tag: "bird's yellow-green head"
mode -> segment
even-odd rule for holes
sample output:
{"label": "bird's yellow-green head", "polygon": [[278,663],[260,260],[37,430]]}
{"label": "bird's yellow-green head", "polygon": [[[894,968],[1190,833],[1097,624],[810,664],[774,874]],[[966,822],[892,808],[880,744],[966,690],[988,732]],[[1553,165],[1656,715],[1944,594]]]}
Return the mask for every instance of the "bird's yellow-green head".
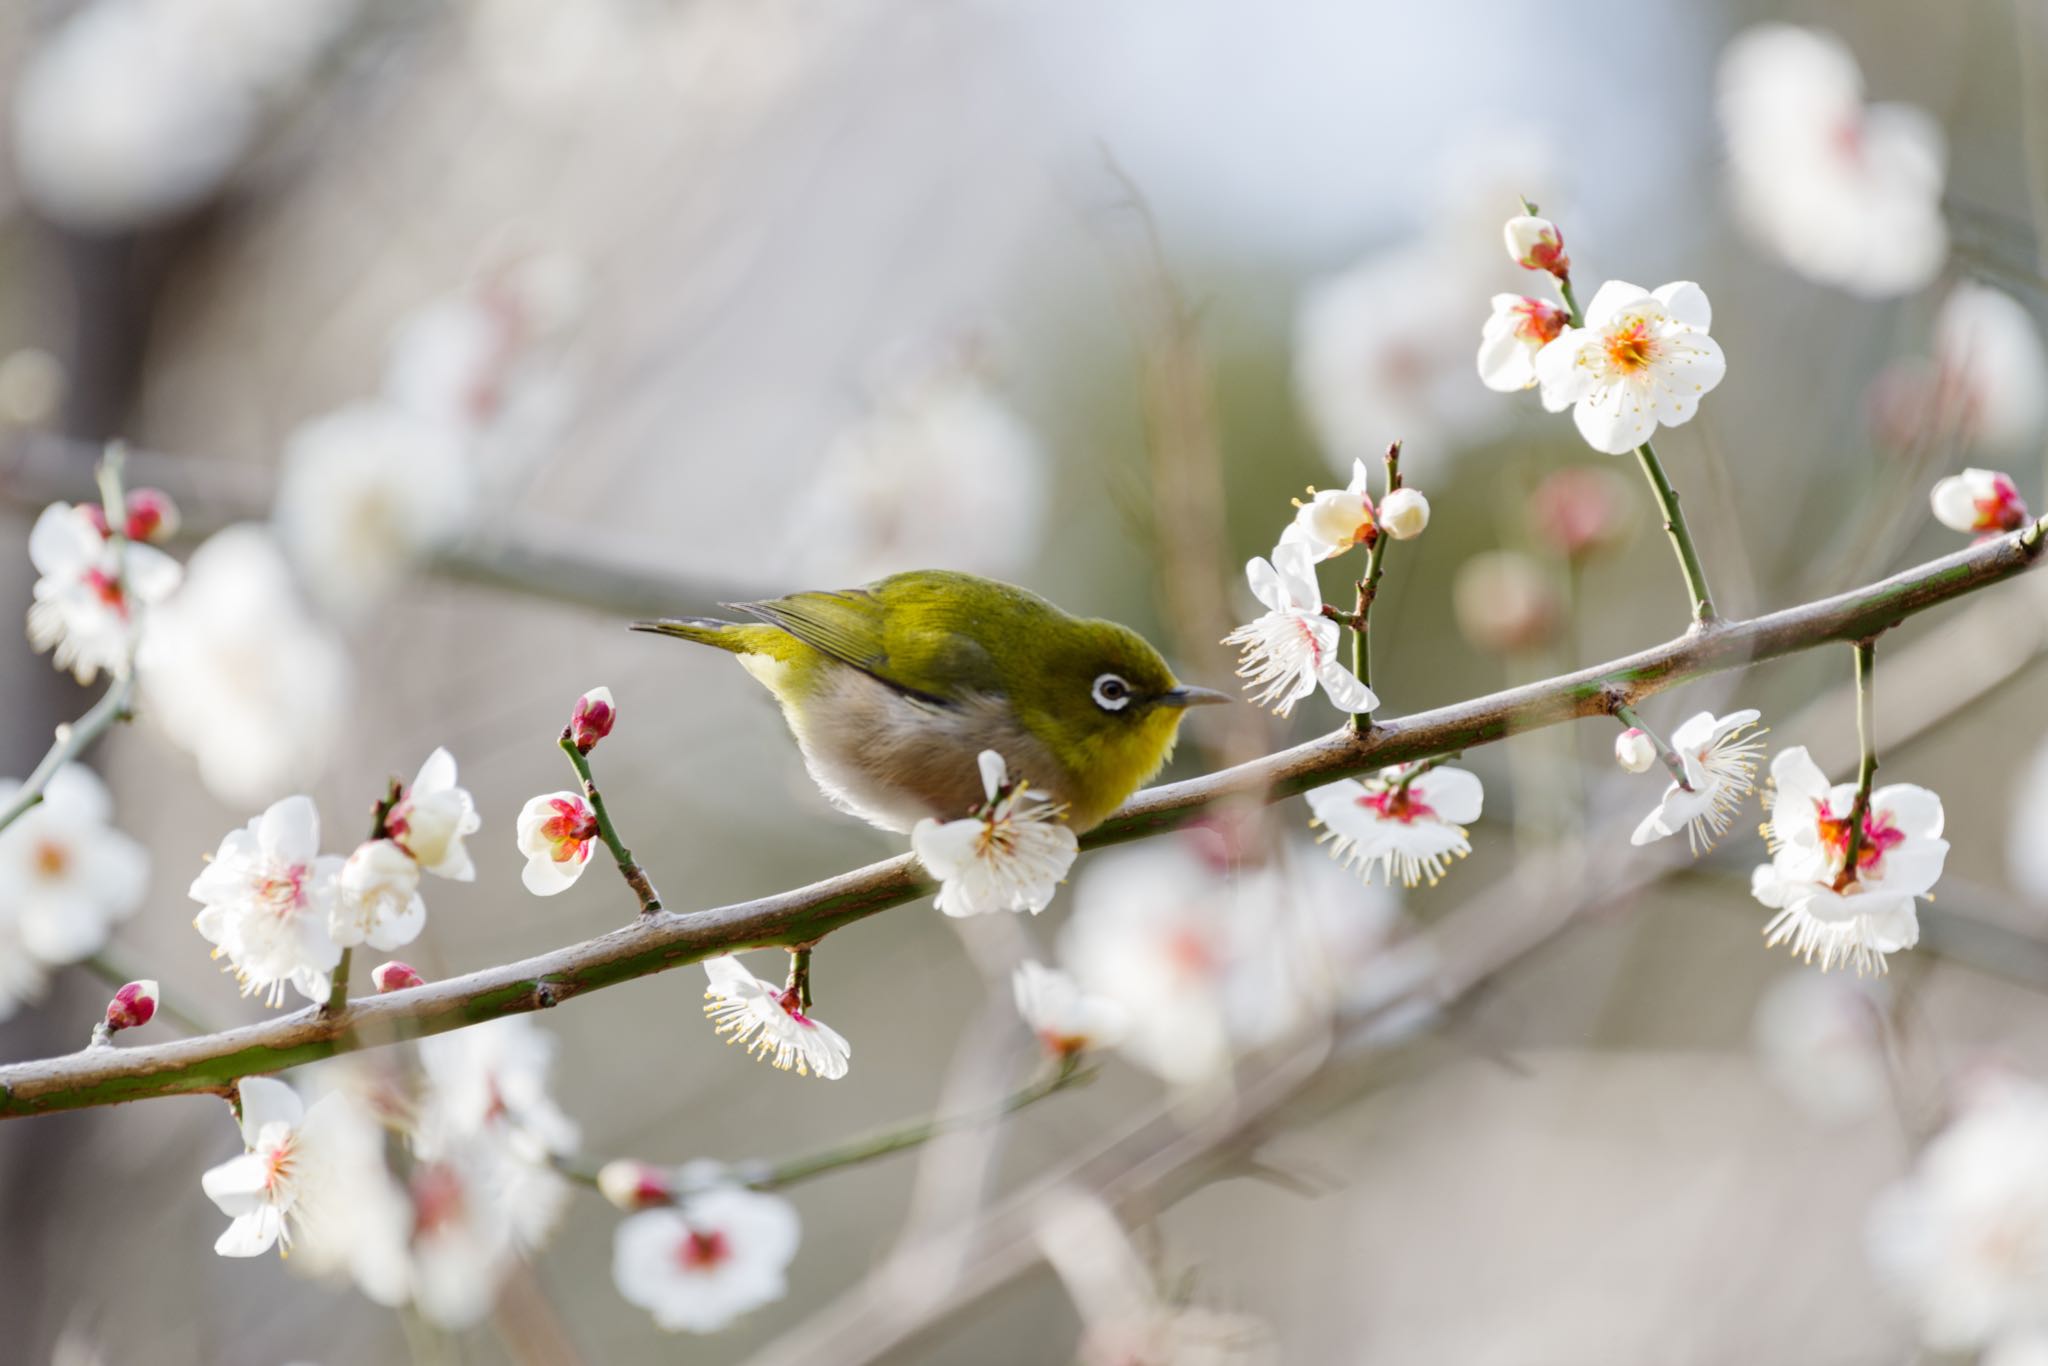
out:
{"label": "bird's yellow-green head", "polygon": [[[918,571],[890,576],[860,589],[801,593],[769,601],[731,605],[756,620],[746,624],[695,619],[637,623],[640,628],[730,650],[779,700],[822,785],[878,823],[900,825],[890,793],[909,794],[929,810],[957,816],[979,801],[975,751],[996,748],[1019,774],[1067,803],[1070,823],[1084,830],[1099,822],[1168,760],[1186,707],[1228,699],[1221,693],[1181,685],[1159,653],[1139,634],[1113,622],[1077,618],[1013,585],[950,571]],[[852,674],[886,685],[848,684]]]}

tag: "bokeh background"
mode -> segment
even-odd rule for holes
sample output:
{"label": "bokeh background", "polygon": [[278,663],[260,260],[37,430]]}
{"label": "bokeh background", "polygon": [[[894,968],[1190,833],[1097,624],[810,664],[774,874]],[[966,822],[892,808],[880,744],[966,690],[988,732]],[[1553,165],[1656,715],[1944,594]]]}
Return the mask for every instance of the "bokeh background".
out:
{"label": "bokeh background", "polygon": [[[2005,444],[1913,403],[1951,290],[1981,280],[2039,317],[2045,24],[2030,4],[1592,4],[1544,8],[1162,0],[1074,3],[737,0],[199,3],[173,21],[135,0],[39,1],[0,14],[10,148],[0,183],[0,599],[27,608],[26,530],[44,502],[87,497],[100,442],[133,442],[131,476],[179,499],[182,559],[222,526],[268,522],[294,559],[299,635],[250,634],[248,651],[297,651],[270,715],[298,743],[277,763],[195,763],[239,728],[171,737],[145,713],[90,756],[152,862],[148,899],[102,957],[210,1025],[263,1016],[209,960],[184,890],[220,837],[284,791],[311,792],[332,830],[354,831],[385,782],[447,745],[482,809],[475,883],[432,885],[428,931],[404,957],[438,977],[538,952],[621,924],[632,903],[603,870],[548,901],[522,890],[511,825],[526,797],[568,784],[553,738],[584,688],[609,685],[624,715],[597,766],[621,825],[675,908],[708,907],[792,886],[896,851],[814,793],[768,699],[724,658],[622,630],[625,620],[932,564],[982,570],[1145,630],[1198,682],[1228,682],[1220,631],[1254,612],[1238,567],[1270,547],[1296,495],[1399,436],[1435,519],[1392,556],[1375,627],[1378,693],[1396,715],[1630,651],[1677,633],[1685,599],[1637,478],[1524,396],[1488,393],[1471,363],[1490,294],[1531,287],[1498,245],[1519,193],[1559,218],[1583,280],[1701,281],[1730,367],[1698,419],[1661,442],[1727,611],[1745,615],[1848,586],[1961,544],[1925,515],[1927,485],[1967,464],[2000,464],[2041,502],[2039,339],[2010,367]],[[223,1261],[198,1174],[237,1149],[224,1107],[201,1097],[5,1125],[0,1148],[0,1332],[8,1359],[160,1363],[1073,1361],[1083,1318],[1022,1224],[997,1224],[995,1258],[926,1233],[1146,1125],[1092,1167],[1165,1299],[1245,1318],[1189,1360],[1522,1363],[1914,1361],[1914,1318],[1865,1257],[1865,1218],[1973,1075],[2048,1073],[2041,666],[2048,616],[2038,585],[2010,584],[1886,638],[1878,682],[1886,773],[1944,793],[1954,853],[1923,939],[1879,985],[1821,984],[1760,942],[1753,813],[1698,863],[1625,848],[1657,782],[1615,774],[1609,727],[1589,722],[1467,755],[1489,793],[1470,861],[1398,905],[1341,879],[1303,878],[1325,913],[1427,944],[1442,1005],[1387,1050],[1315,1028],[1251,1057],[1232,1096],[1175,1099],[1127,1061],[1004,1125],[995,1151],[931,1149],[795,1188],[805,1233],[786,1298],[707,1338],[664,1335],[611,1284],[612,1209],[586,1191],[481,1326],[445,1334],[275,1260]],[[835,934],[819,955],[820,1010],[857,1050],[847,1081],[800,1083],[715,1044],[692,968],[607,990],[550,1015],[557,1096],[594,1156],[781,1157],[964,1099],[1026,1062],[995,968],[1029,936],[1050,956],[1094,857],[1045,916],[969,939],[920,903]],[[1731,36],[1770,18],[1827,27],[1855,52],[1874,97],[1919,105],[1946,131],[1948,254],[1932,279],[1877,299],[1804,278],[1743,230],[1730,203],[1714,73]],[[1848,651],[1828,649],[1655,700],[1653,722],[1743,704],[1839,776],[1855,759]],[[0,651],[0,771],[20,776],[92,697],[20,643]],[[111,986],[70,966],[0,1029],[7,1060],[78,1047]],[[1619,475],[1619,513],[1591,554],[1562,555],[1529,495],[1564,469]],[[1334,719],[1312,702],[1288,722],[1196,715],[1175,775],[1316,734]],[[409,429],[380,426],[365,403],[438,413],[462,433],[465,485],[432,488]]]}

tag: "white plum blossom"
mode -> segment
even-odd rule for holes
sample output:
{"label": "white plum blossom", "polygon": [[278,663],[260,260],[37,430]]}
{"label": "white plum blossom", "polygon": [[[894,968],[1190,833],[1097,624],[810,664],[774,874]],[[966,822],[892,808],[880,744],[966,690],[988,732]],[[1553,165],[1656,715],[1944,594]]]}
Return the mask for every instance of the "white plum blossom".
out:
{"label": "white plum blossom", "polygon": [[1772,817],[1766,832],[1773,850],[1773,862],[1758,867],[1752,875],[1752,895],[1778,913],[1765,927],[1768,945],[1790,942],[1792,953],[1821,967],[1853,966],[1858,973],[1886,971],[1886,955],[1913,946],[1918,940],[1917,898],[1927,894],[1940,878],[1949,845],[1941,836],[1945,817],[1939,796],[1909,783],[1885,786],[1870,793],[1853,870],[1846,869],[1855,784],[1831,785],[1802,746],[1780,752],[1772,761]]}
{"label": "white plum blossom", "polygon": [[1246,575],[1253,593],[1268,610],[1263,616],[1225,636],[1223,643],[1241,648],[1239,674],[1257,704],[1271,705],[1276,715],[1288,715],[1296,703],[1321,687],[1335,707],[1352,714],[1368,713],[1378,706],[1378,697],[1347,668],[1339,657],[1340,627],[1322,614],[1323,605],[1308,545],[1284,542],[1275,548],[1271,562],[1256,557],[1247,564]]}
{"label": "white plum blossom", "polygon": [[473,881],[475,867],[463,841],[482,825],[472,795],[457,783],[457,763],[446,748],[436,748],[422,765],[415,778],[386,816],[385,828],[392,841],[418,862],[423,871],[458,881]]}
{"label": "white plum blossom", "polygon": [[974,814],[952,822],[923,818],[911,830],[911,846],[919,861],[942,883],[935,904],[945,914],[956,917],[1007,911],[1040,912],[1049,904],[1078,854],[1078,838],[1063,819],[1064,809],[1021,782],[1011,784],[1002,755],[986,749],[977,756],[986,800]]}
{"label": "white plum blossom", "polygon": [[390,950],[414,941],[425,926],[426,908],[418,890],[421,876],[419,865],[391,839],[379,839],[363,843],[344,861],[330,911],[329,934],[335,943],[345,948],[364,943],[381,950]]}
{"label": "white plum blossom", "polygon": [[1754,788],[1758,761],[1765,748],[1760,732],[1750,733],[1761,717],[1757,710],[1742,710],[1721,718],[1702,711],[1681,724],[1670,736],[1670,745],[1685,770],[1687,787],[1672,781],[1658,805],[1638,825],[1630,842],[1639,846],[1685,831],[1694,855],[1711,848],[1715,840],[1725,834],[1743,800]]}
{"label": "white plum blossom", "polygon": [[1753,1040],[1764,1072],[1782,1092],[1823,1123],[1846,1125],[1871,1115],[1887,1102],[1891,1085],[1884,1038],[1887,1008],[1880,981],[1794,970],[1775,981],[1759,1001],[1752,1023]]}
{"label": "white plum blossom", "polygon": [[834,1080],[845,1076],[849,1068],[850,1046],[842,1036],[806,1012],[792,988],[779,988],[752,975],[735,957],[727,956],[706,960],[707,984],[705,1012],[729,1043],[744,1044],[748,1053],[781,1069]]}
{"label": "white plum blossom", "polygon": [[1586,309],[1584,328],[1568,327],[1538,353],[1534,363],[1544,407],[1554,413],[1571,406],[1579,432],[1593,449],[1619,455],[1647,443],[1658,426],[1680,426],[1695,415],[1701,397],[1719,384],[1726,371],[1721,347],[1709,334],[1712,308],[1700,286],[1688,281],[1669,283],[1653,291],[1612,279],[1601,286]]}
{"label": "white plum blossom", "polygon": [[1129,1028],[1127,1011],[1115,1001],[1086,992],[1066,973],[1031,960],[1019,964],[1012,977],[1014,998],[1020,1016],[1051,1053],[1062,1058],[1117,1045]]}
{"label": "white plum blossom", "polygon": [[31,530],[28,551],[38,575],[27,620],[28,638],[38,653],[51,649],[56,667],[70,671],[81,684],[90,684],[101,670],[124,676],[143,635],[144,616],[176,590],[183,572],[177,562],[152,546],[124,539],[118,548],[103,531],[104,519],[93,506],[58,502],[43,509]]}
{"label": "white plum blossom", "polygon": [[2028,509],[2009,475],[1996,471],[1968,467],[1960,474],[1939,480],[1931,491],[1930,500],[1933,513],[1937,520],[1953,530],[1991,536],[2017,530],[2029,521]]}
{"label": "white plum blossom", "polygon": [[1490,313],[1482,328],[1477,364],[1480,380],[1492,391],[1511,393],[1529,389],[1539,383],[1534,361],[1538,353],[1569,326],[1569,314],[1559,305],[1539,298],[1503,292],[1492,297]]}
{"label": "white plum blossom", "polygon": [[614,1235],[613,1278],[623,1299],[651,1313],[657,1325],[667,1331],[716,1332],[741,1314],[782,1298],[787,1293],[786,1272],[799,1247],[800,1227],[795,1208],[777,1196],[725,1186],[687,1196],[679,1207],[643,1210],[621,1221]]}
{"label": "white plum blossom", "polygon": [[[49,967],[78,962],[101,950],[113,926],[133,916],[146,895],[150,860],[141,844],[111,825],[112,803],[106,787],[90,770],[73,763],[57,770],[44,787],[42,799],[0,832],[0,1019],[10,1018],[24,1001],[40,998]],[[0,783],[0,805],[11,801],[21,788],[17,782]]]}
{"label": "white plum blossom", "polygon": [[349,693],[348,659],[340,643],[306,613],[281,550],[263,527],[245,524],[220,531],[193,552],[182,589],[155,612],[138,665],[147,704],[143,710],[176,744],[194,756],[206,787],[222,800],[241,807],[260,805],[320,775],[340,735]]}
{"label": "white plum blossom", "polygon": [[1317,840],[1327,845],[1332,856],[1370,882],[1376,875],[1390,887],[1396,879],[1411,889],[1426,879],[1432,887],[1448,872],[1450,860],[1464,857],[1471,849],[1465,825],[1480,818],[1484,793],[1479,778],[1464,770],[1442,766],[1424,768],[1412,764],[1388,769],[1363,782],[1347,778],[1306,793],[1316,824],[1323,828]]}
{"label": "white plum blossom", "polygon": [[1343,554],[1355,546],[1370,543],[1377,530],[1376,508],[1369,492],[1370,476],[1364,460],[1354,460],[1351,480],[1344,490],[1310,490],[1310,501],[1298,504],[1295,518],[1282,533],[1280,545],[1299,543],[1307,547],[1313,562],[1321,562]]}
{"label": "white plum blossom", "polygon": [[1754,238],[1793,269],[1814,280],[1872,298],[1908,293],[1933,281],[1948,254],[1941,202],[1946,165],[1946,142],[1936,121],[1918,108],[1897,104],[1865,104],[1862,73],[1848,48],[1830,33],[1768,22],[1748,29],[1727,45],[1719,69],[1718,110],[1727,142],[1729,175],[1739,219]]}
{"label": "white plum blossom", "polygon": [[344,859],[319,853],[319,817],[311,799],[302,795],[282,798],[244,828],[231,831],[188,892],[203,908],[193,923],[203,936],[227,956],[246,995],[259,994],[273,1007],[281,1005],[287,984],[309,1000],[326,1001],[331,985],[330,975],[342,952],[329,931],[339,896],[338,879]]}
{"label": "white plum blossom", "polygon": [[2048,1094],[2036,1085],[2014,1080],[1976,1097],[1924,1149],[1909,1176],[1883,1194],[1872,1208],[1868,1232],[1871,1261],[1916,1310],[1922,1341],[1939,1352],[1968,1352],[2016,1334],[2048,1330],[2048,1148]]}
{"label": "white plum blossom", "polygon": [[885,368],[869,409],[837,433],[789,508],[782,532],[785,555],[797,572],[836,581],[860,581],[936,563],[1003,578],[1025,569],[1044,541],[1050,461],[1038,437],[992,385],[987,362],[970,342],[935,352],[894,358]]}
{"label": "white plum blossom", "polygon": [[383,401],[359,402],[301,425],[285,442],[274,517],[279,538],[289,550],[314,596],[329,610],[347,617],[360,617],[395,591],[421,557],[460,535],[468,526],[473,498],[472,477],[460,437],[448,429]]}
{"label": "white plum blossom", "polygon": [[548,1156],[573,1153],[580,1137],[577,1125],[553,1100],[548,1084],[557,1048],[555,1037],[525,1016],[508,1016],[479,1025],[422,1039],[419,1056],[428,1086],[419,1126],[422,1143],[434,1152],[450,1148],[480,1133],[501,1139],[535,1165],[543,1165]]}
{"label": "white plum blossom", "polygon": [[516,844],[528,860],[521,874],[524,885],[537,896],[554,895],[572,886],[586,868],[599,835],[595,814],[587,800],[578,792],[563,791],[535,796],[524,805],[515,823]]}
{"label": "white plum blossom", "polygon": [[324,1142],[340,1098],[327,1096],[309,1110],[291,1086],[267,1077],[243,1077],[238,1086],[240,1125],[246,1152],[206,1171],[201,1181],[204,1192],[232,1222],[215,1244],[216,1254],[229,1257],[257,1256],[275,1246],[289,1250],[295,1229],[319,1219],[321,1203],[331,1193],[326,1183]]}

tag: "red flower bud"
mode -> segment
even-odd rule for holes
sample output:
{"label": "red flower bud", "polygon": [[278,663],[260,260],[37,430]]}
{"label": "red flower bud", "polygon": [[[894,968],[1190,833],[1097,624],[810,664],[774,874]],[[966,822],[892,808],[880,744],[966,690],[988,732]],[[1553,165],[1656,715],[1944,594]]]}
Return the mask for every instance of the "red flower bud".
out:
{"label": "red flower bud", "polygon": [[127,519],[125,533],[129,539],[141,542],[160,542],[168,540],[177,533],[180,525],[179,509],[167,493],[153,488],[139,488],[127,494]]}
{"label": "red flower bud", "polygon": [[611,732],[617,717],[617,710],[608,688],[600,687],[591,690],[578,699],[570,726],[572,738],[579,752],[587,755],[599,741]]}
{"label": "red flower bud", "polygon": [[105,1024],[109,1033],[140,1026],[149,1022],[156,1012],[159,995],[158,983],[152,979],[126,983],[115,994],[106,1009]]}
{"label": "red flower bud", "polygon": [[604,1197],[617,1208],[630,1212],[674,1203],[676,1189],[673,1174],[667,1169],[633,1159],[618,1159],[605,1164],[598,1173],[597,1184]]}

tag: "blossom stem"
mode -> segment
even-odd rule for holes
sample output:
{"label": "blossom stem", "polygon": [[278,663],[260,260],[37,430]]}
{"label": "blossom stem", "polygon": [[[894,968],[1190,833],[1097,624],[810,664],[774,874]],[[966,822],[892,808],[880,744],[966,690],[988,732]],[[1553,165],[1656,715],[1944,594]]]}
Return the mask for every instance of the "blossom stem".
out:
{"label": "blossom stem", "polygon": [[[14,1117],[181,1094],[232,1094],[237,1079],[560,1004],[575,996],[750,947],[814,943],[832,931],[929,893],[932,883],[908,854],[814,884],[688,915],[657,914],[590,940],[406,990],[362,998],[342,1016],[304,1010],[201,1038],[0,1065],[0,1117]],[[1635,654],[1563,675],[1378,724],[1363,737],[1346,728],[1248,763],[1144,791],[1081,841],[1091,849],[1176,830],[1223,801],[1278,800],[1330,783],[1500,740],[1511,734],[1613,712],[1613,698],[1641,699],[1688,682],[1835,643],[1866,640],[1909,617],[2023,573],[2044,557],[2042,524],[1990,540],[1844,593],[1703,633],[1690,632]]]}
{"label": "blossom stem", "polygon": [[1669,481],[1650,442],[1646,441],[1636,451],[1641,466],[1663,513],[1665,528],[1676,553],[1690,593],[1695,625],[1704,625],[1713,621],[1716,615],[1700,557],[1681,509],[1679,495]]}
{"label": "blossom stem", "polygon": [[[1370,609],[1378,591],[1386,549],[1392,538],[1383,527],[1377,529],[1368,552],[1366,569],[1357,586],[1354,608],[1349,624],[1352,631],[1352,670],[1361,683],[1370,688],[1371,658],[1368,630]],[[1381,501],[1402,485],[1399,467],[1401,443],[1396,441],[1389,445],[1385,455],[1385,478]],[[1355,733],[1363,733],[1372,726],[1372,718],[1368,712],[1352,715],[1350,726]]]}
{"label": "blossom stem", "polygon": [[1857,721],[1860,755],[1857,789],[1849,812],[1842,876],[1846,883],[1855,881],[1874,778],[1878,765],[1875,742],[1873,670],[1875,637],[1855,642],[1855,673],[1857,689]]}
{"label": "blossom stem", "polygon": [[1687,777],[1683,761],[1660,734],[1641,719],[1632,707],[1625,703],[1617,702],[1612,714],[1624,727],[1636,729],[1650,740],[1660,761],[1683,791],[1690,792],[1694,790]]}
{"label": "blossom stem", "polygon": [[558,743],[577,773],[601,838],[612,855],[622,876],[636,896],[642,915],[651,914],[662,910],[662,902],[648,875],[634,860],[630,851],[623,842],[607,810],[586,756],[578,749],[571,730],[565,726]]}
{"label": "blossom stem", "polygon": [[[329,994],[321,1009],[327,1014],[337,1013],[346,1005],[352,964],[352,947],[344,947],[332,976]],[[373,842],[389,838],[388,821],[389,815],[404,795],[403,785],[395,778],[390,780],[386,789],[373,808],[373,818],[368,840]]]}
{"label": "blossom stem", "polygon": [[810,982],[810,970],[814,946],[806,944],[792,948],[790,952],[790,967],[785,991],[794,994],[799,1010],[809,1010],[813,1005]]}
{"label": "blossom stem", "polygon": [[1584,315],[1577,301],[1569,276],[1565,275],[1556,277],[1557,287],[1562,301],[1565,305],[1569,318],[1570,326],[1581,329],[1584,325]]}

